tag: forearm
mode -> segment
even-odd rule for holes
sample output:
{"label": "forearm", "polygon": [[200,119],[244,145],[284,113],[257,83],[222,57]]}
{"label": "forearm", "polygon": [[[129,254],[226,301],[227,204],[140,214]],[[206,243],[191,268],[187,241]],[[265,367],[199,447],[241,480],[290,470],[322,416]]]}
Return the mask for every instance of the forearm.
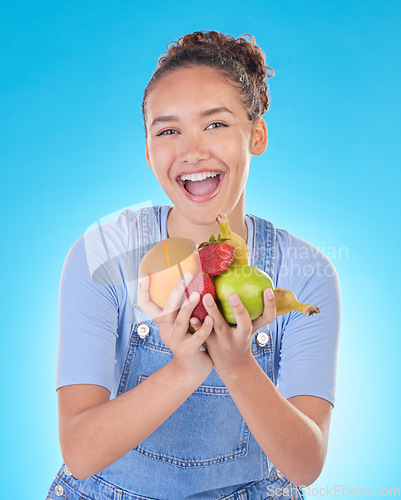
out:
{"label": "forearm", "polygon": [[114,399],[87,409],[79,413],[72,419],[60,438],[64,460],[74,476],[80,479],[88,477],[98,472],[120,458],[140,443],[156,429],[182,404],[203,381],[198,377],[183,377],[177,369],[174,360],[150,376],[139,385]]}
{"label": "forearm", "polygon": [[242,366],[231,372],[220,372],[219,374],[252,433],[262,449],[276,467],[293,483],[299,485],[307,485],[312,483],[319,475],[323,466],[326,454],[326,438],[317,424],[284,398],[258,364],[254,357],[250,356]]}

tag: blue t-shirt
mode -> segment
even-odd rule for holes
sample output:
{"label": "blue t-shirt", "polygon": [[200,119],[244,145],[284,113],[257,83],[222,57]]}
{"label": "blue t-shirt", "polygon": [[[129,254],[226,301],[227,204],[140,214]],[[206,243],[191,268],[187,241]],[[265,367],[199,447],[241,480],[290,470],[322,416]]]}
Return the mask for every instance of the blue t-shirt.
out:
{"label": "blue t-shirt", "polygon": [[[60,287],[59,320],[59,340],[56,387],[75,384],[93,384],[103,386],[109,390],[113,399],[116,395],[130,336],[135,320],[135,305],[137,301],[137,268],[132,261],[139,246],[134,213],[127,209],[120,214],[116,221],[96,227],[77,240],[68,253],[64,264]],[[340,319],[340,293],[338,277],[334,267],[327,257],[313,246],[282,229],[276,229],[276,256],[274,282],[276,287],[287,288],[294,292],[300,302],[314,304],[320,308],[321,313],[310,317],[295,311],[277,317],[270,327],[273,337],[275,367],[274,371],[279,391],[287,398],[299,395],[309,395],[324,398],[334,405],[336,364]],[[161,207],[160,231],[162,240],[167,238],[167,218],[170,207]],[[247,243],[252,255],[253,220],[245,215],[248,232]],[[142,312],[142,319],[149,318]]]}

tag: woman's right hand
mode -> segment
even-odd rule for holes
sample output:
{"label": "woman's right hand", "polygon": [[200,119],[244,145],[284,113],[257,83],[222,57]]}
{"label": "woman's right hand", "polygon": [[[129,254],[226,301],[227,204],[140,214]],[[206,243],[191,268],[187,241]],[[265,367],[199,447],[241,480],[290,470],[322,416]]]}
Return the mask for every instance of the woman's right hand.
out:
{"label": "woman's right hand", "polygon": [[[159,326],[162,339],[175,356],[171,361],[131,389],[110,400],[110,391],[99,385],[87,384],[67,385],[58,389],[59,405],[60,441],[64,461],[74,476],[79,479],[84,479],[97,473],[129,452],[156,430],[193,392],[207,377],[212,369],[212,362],[207,352],[200,350],[202,343],[207,339],[213,328],[213,320],[203,322],[193,335],[188,332],[191,314],[199,300],[199,294],[193,295],[194,301],[183,300],[185,287],[183,281],[177,284],[169,297],[163,311],[149,299],[149,276],[140,280],[139,291],[139,305]],[[186,283],[190,282],[191,277],[186,277]]]}
{"label": "woman's right hand", "polygon": [[201,298],[198,292],[193,292],[189,298],[185,298],[185,289],[193,278],[190,273],[185,273],[183,279],[179,280],[169,296],[163,310],[149,299],[149,276],[145,275],[140,277],[138,291],[138,301],[141,309],[156,322],[160,331],[160,337],[173,354],[175,365],[180,375],[187,377],[199,377],[201,384],[212,370],[213,364],[211,359],[206,351],[201,350],[202,345],[213,330],[213,318],[207,315],[201,327],[193,333],[189,333],[191,314]]}

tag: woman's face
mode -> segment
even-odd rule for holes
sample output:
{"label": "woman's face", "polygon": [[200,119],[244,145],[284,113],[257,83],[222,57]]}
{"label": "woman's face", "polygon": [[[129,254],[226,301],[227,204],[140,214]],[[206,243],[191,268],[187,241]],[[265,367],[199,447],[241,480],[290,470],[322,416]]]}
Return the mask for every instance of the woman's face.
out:
{"label": "woman's face", "polygon": [[165,192],[181,215],[193,224],[212,224],[218,211],[230,214],[243,197],[252,154],[261,154],[266,147],[267,135],[265,122],[261,119],[254,123],[249,121],[246,111],[240,99],[238,90],[215,69],[204,66],[196,66],[188,68],[180,69],[167,74],[160,79],[149,94],[146,107],[146,124],[147,130],[146,153],[147,162]]}

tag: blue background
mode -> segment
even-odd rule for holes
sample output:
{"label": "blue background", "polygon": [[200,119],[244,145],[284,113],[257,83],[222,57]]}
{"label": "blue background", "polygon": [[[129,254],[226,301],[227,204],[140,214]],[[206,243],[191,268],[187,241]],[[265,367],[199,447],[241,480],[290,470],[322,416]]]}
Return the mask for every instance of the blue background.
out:
{"label": "blue background", "polygon": [[58,443],[56,394],[54,389],[56,364],[58,287],[63,260],[70,246],[91,224],[124,207],[150,200],[154,204],[169,202],[145,163],[143,126],[140,112],[142,93],[159,57],[170,41],[195,30],[213,29],[234,34],[253,33],[276,73],[271,82],[271,110],[266,115],[271,140],[264,156],[253,159],[247,190],[247,211],[265,217],[323,250],[336,265],[342,285],[343,313],[339,354],[336,405],[333,414],[328,455],[324,471],[313,488],[337,489],[337,496],[355,496],[355,488],[399,488],[400,438],[400,330],[395,318],[400,303],[398,283],[400,154],[399,150],[401,19],[401,1],[266,1],[253,4],[241,1],[166,2],[102,1],[42,1],[2,2],[0,13],[0,48],[1,280],[1,365],[2,376],[1,451],[1,498],[43,499],[61,461]]}

